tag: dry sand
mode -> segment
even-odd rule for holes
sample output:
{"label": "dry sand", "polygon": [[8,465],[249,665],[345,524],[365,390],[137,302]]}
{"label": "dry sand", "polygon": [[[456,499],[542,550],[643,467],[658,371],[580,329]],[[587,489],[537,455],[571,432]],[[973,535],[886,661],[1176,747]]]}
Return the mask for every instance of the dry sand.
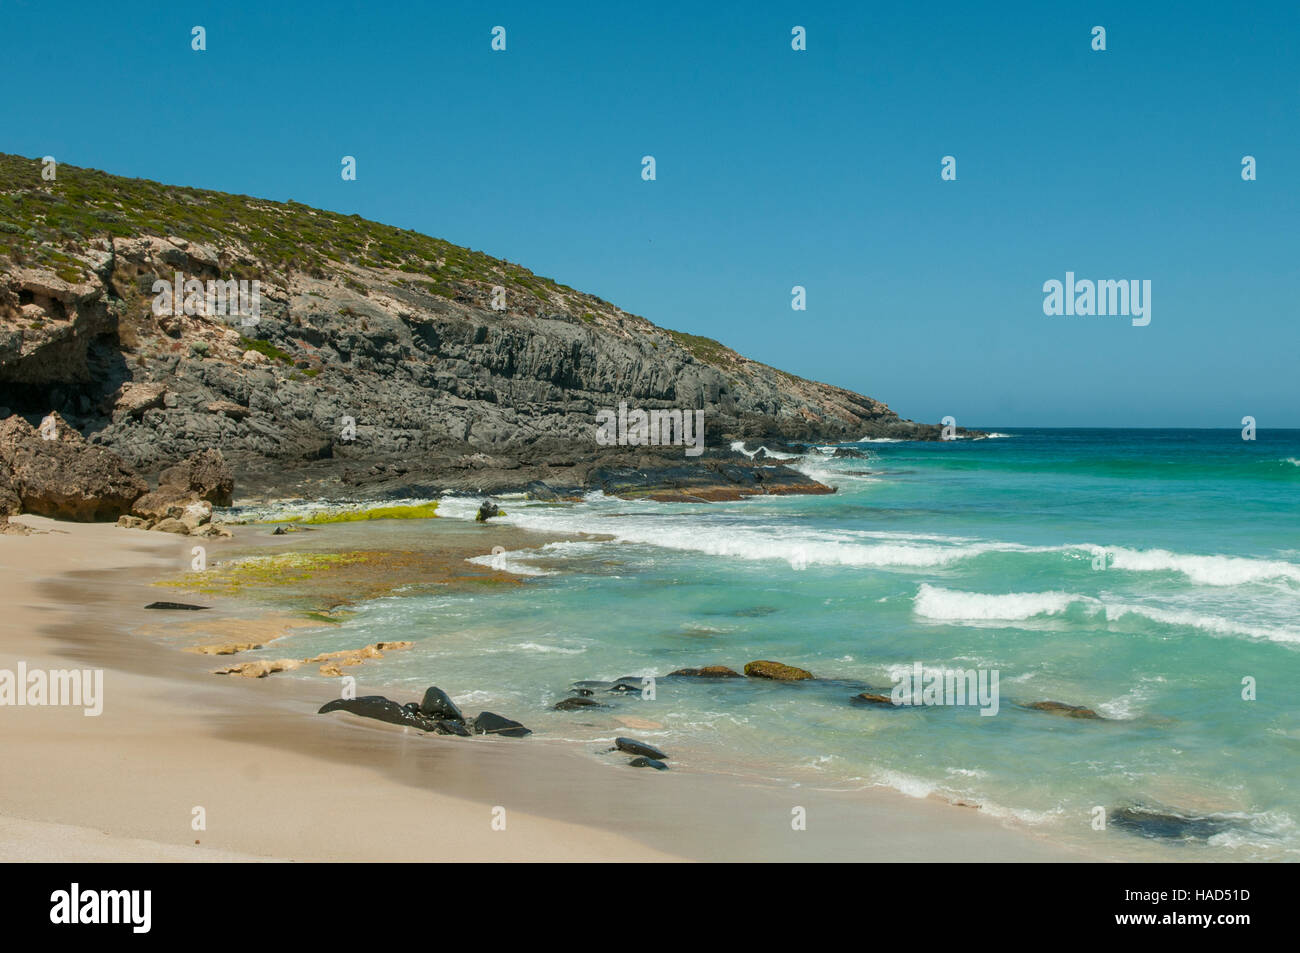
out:
{"label": "dry sand", "polygon": [[[104,668],[104,713],[93,718],[72,707],[0,707],[0,741],[6,756],[0,779],[0,860],[48,861],[447,860],[457,861],[858,860],[1075,860],[1086,859],[973,811],[884,791],[841,793],[749,785],[732,778],[682,770],[659,773],[602,761],[598,753],[559,741],[437,737],[340,714],[315,715],[338,683],[284,676],[253,680],[210,675],[221,660],[168,648],[138,634],[146,624],[181,632],[198,614],[143,612],[148,601],[186,598],[150,583],[187,565],[193,540],[164,534],[18,517],[43,534],[0,536],[0,668]],[[217,599],[202,628],[243,641],[251,632],[272,635],[286,622]],[[794,806],[807,810],[807,831],[790,829]],[[248,528],[236,528],[235,542],[206,541],[210,549],[248,542]],[[196,806],[206,813],[206,830],[191,829]],[[494,808],[505,809],[505,830],[493,829]]]}

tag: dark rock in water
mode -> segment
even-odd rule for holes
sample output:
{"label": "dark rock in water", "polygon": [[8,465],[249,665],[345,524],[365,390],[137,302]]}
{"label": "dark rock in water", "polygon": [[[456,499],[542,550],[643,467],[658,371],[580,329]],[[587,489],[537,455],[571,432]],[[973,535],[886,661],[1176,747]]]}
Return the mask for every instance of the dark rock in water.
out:
{"label": "dark rock in water", "polygon": [[570,690],[570,693],[576,696],[583,697],[589,697],[594,694],[592,690],[584,688],[575,688]]}
{"label": "dark rock in water", "polygon": [[758,660],[746,664],[744,671],[745,676],[784,681],[794,681],[810,679],[814,678],[813,674],[805,670],[778,662],[766,660]]}
{"label": "dark rock in water", "polygon": [[1149,838],[1170,839],[1207,839],[1231,828],[1232,824],[1228,819],[1217,816],[1187,816],[1168,811],[1163,811],[1137,806],[1119,808],[1111,812],[1109,819],[1110,824],[1128,832]]}
{"label": "dark rock in water", "polygon": [[1075,718],[1105,720],[1092,709],[1080,706],[1075,706],[1053,701],[1039,701],[1020,706],[1026,709],[1040,711]]}
{"label": "dark rock in water", "polygon": [[640,693],[645,688],[650,677],[632,676],[626,676],[618,679],[613,683],[607,686],[607,691],[614,693]]}
{"label": "dark rock in water", "polygon": [[553,706],[553,710],[560,711],[576,710],[586,708],[600,708],[607,707],[587,697],[570,697],[562,700]]}
{"label": "dark rock in water", "polygon": [[439,718],[435,723],[436,727],[435,729],[438,734],[447,734],[465,737],[470,737],[473,733],[462,723]]}
{"label": "dark rock in water", "polygon": [[629,754],[638,755],[661,761],[665,760],[669,757],[657,748],[642,742],[624,737],[617,737],[615,741],[616,748]]}
{"label": "dark rock in water", "polygon": [[160,601],[156,601],[145,606],[144,609],[159,610],[205,610],[211,608],[204,606],[174,602]]}
{"label": "dark rock in water", "polygon": [[837,447],[832,455],[834,458],[867,459],[867,454],[855,449],[843,447]]}
{"label": "dark rock in water", "polygon": [[465,719],[462,713],[446,693],[434,685],[427,689],[419,706],[419,710],[425,715],[430,717],[463,723]]}
{"label": "dark rock in water", "polygon": [[742,678],[741,674],[725,666],[719,665],[713,665],[700,668],[684,668],[671,672],[668,677],[678,676],[683,677],[716,678]]}
{"label": "dark rock in water", "polygon": [[498,516],[501,512],[498,506],[495,502],[488,500],[484,500],[481,504],[476,516],[476,521],[484,522],[491,518]]}
{"label": "dark rock in water", "polygon": [[892,708],[899,707],[911,707],[907,706],[895,705],[889,695],[872,692],[863,692],[851,697],[853,702],[859,704],[867,704],[875,706],[884,706]]}
{"label": "dark rock in water", "polygon": [[490,712],[481,712],[471,723],[475,734],[492,734],[520,738],[532,733],[531,731],[518,722]]}
{"label": "dark rock in water", "polygon": [[573,682],[573,689],[583,691],[590,695],[592,690],[608,690],[613,683],[605,681],[585,680]]}
{"label": "dark rock in water", "polygon": [[527,484],[524,488],[527,498],[532,500],[552,502],[558,500],[560,497],[549,485],[541,481],[534,481]]}
{"label": "dark rock in water", "polygon": [[635,758],[628,762],[629,766],[638,767],[650,767],[659,770],[668,770],[668,765],[661,760],[653,758],[641,756]]}
{"label": "dark rock in water", "polygon": [[427,732],[436,730],[436,722],[384,696],[364,696],[354,699],[338,699],[328,702],[318,710],[319,715],[335,711],[344,711],[353,714],[407,727],[413,727]]}

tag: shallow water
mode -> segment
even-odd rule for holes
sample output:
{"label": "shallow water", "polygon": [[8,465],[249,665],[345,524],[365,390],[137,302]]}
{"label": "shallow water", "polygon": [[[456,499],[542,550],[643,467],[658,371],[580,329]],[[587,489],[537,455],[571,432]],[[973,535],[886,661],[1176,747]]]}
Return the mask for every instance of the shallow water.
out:
{"label": "shallow water", "polygon": [[[951,443],[863,443],[868,459],[834,459],[813,448],[798,466],[840,489],[834,496],[769,498],[730,504],[659,504],[592,497],[580,505],[503,501],[506,523],[549,532],[610,534],[613,540],[572,542],[479,557],[526,580],[494,591],[397,595],[364,602],[338,626],[299,630],[284,643],[312,652],[385,640],[414,640],[415,648],[356,669],[360,693],[440,685],[468,710],[490,709],[521,720],[543,736],[590,743],[626,732],[668,750],[678,766],[840,789],[879,785],[966,802],[1071,843],[1105,843],[1110,854],[1234,860],[1300,857],[1300,709],[1300,431],[1261,431],[1252,443],[1233,431],[1001,430],[1007,438]],[[849,701],[866,687],[886,694],[918,661],[928,670],[998,671],[998,714],[984,717],[975,706],[872,707]],[[1127,831],[1093,831],[1094,811],[1134,805],[1216,820],[1188,828],[1189,836],[1150,841]],[[720,664],[739,670],[752,659],[775,659],[813,671],[815,683],[663,678],[675,668]],[[600,710],[550,711],[576,680],[611,680],[624,676],[656,676],[653,695],[596,693]],[[1018,707],[1045,699],[1094,709],[1101,719],[1069,718]],[[472,520],[477,500],[445,499],[428,533],[450,520]],[[376,545],[417,528],[376,522],[357,529]],[[1257,701],[1242,700],[1244,678],[1257,680]]]}

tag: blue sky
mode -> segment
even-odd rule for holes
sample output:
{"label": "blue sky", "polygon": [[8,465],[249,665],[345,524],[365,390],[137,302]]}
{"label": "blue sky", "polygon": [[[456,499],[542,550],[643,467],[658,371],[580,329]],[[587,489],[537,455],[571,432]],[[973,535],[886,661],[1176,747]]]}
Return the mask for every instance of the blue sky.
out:
{"label": "blue sky", "polygon": [[[1300,426],[1298,308],[1300,262],[1300,4],[1151,4],[1052,2],[977,4],[664,3],[634,4],[247,3],[62,3],[0,1],[0,56],[7,84],[0,102],[0,150],[169,182],[307,203],[429,233],[508,259],[673,328],[710,336],[777,367],[867,393],[911,418],[972,425],[1236,427],[1248,413],[1263,427]],[[1119,317],[1045,317],[1042,283],[1069,270],[1081,277],[1152,280],[1152,324],[1138,329]],[[358,181],[340,179],[341,156],[357,156]],[[957,157],[957,181],[940,181],[942,156]],[[808,311],[791,311],[792,286],[807,287]],[[792,26],[807,28],[807,52],[790,50]],[[642,182],[640,158],[655,155],[658,180]],[[1241,180],[1242,156],[1257,157],[1258,181]],[[190,50],[190,28],[207,28],[207,51]],[[506,26],[507,51],[490,50],[493,26]],[[1091,50],[1092,26],[1107,28],[1107,51]]]}

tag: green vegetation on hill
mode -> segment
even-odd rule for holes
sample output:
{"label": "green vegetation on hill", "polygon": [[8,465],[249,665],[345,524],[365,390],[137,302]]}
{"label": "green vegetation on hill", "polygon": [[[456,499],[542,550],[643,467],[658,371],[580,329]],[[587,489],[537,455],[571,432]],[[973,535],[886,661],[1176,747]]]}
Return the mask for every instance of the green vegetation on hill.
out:
{"label": "green vegetation on hill", "polygon": [[[251,279],[300,272],[320,278],[335,277],[356,293],[368,294],[367,287],[344,266],[403,273],[384,277],[391,285],[443,298],[467,300],[466,293],[481,295],[497,284],[506,288],[509,302],[531,301],[534,313],[565,312],[592,328],[626,328],[629,321],[647,331],[658,331],[649,321],[625,313],[601,299],[537,275],[520,266],[425,235],[347,215],[315,209],[294,201],[278,202],[115,175],[60,163],[55,181],[43,180],[40,160],[0,153],[0,265],[40,266],[73,283],[89,277],[84,256],[94,240],[148,236],[176,238],[237,253],[223,258],[223,277]],[[748,362],[716,340],[676,331],[667,331],[674,343],[702,363],[729,368]],[[245,339],[242,345],[280,363],[292,363],[291,355],[265,341]]]}
{"label": "green vegetation on hill", "polygon": [[579,293],[519,266],[439,239],[346,215],[314,209],[294,201],[284,203],[112,175],[100,171],[59,164],[55,181],[42,180],[40,161],[0,153],[0,254],[19,264],[30,262],[45,265],[58,262],[58,248],[82,247],[94,238],[140,236],[176,237],[218,247],[232,240],[242,243],[253,257],[280,271],[294,270],[323,275],[339,262],[374,269],[389,268],[432,279],[421,283],[429,292],[451,298],[457,292],[453,282],[501,284],[515,292],[543,300],[549,290]]}

